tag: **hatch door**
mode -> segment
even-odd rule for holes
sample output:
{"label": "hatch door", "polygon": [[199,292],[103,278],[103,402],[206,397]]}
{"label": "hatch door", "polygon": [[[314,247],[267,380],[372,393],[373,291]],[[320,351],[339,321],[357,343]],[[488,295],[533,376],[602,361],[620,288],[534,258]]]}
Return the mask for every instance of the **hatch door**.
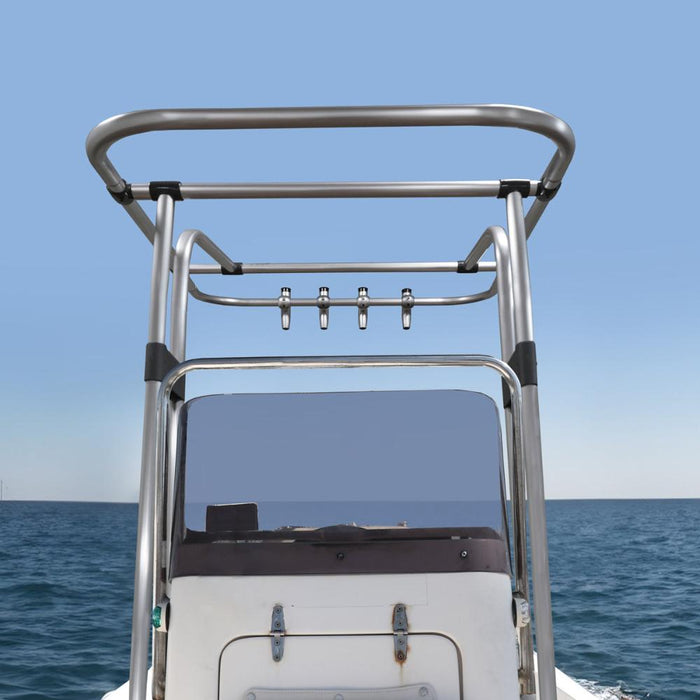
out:
{"label": "hatch door", "polygon": [[219,674],[219,700],[248,700],[254,696],[258,700],[327,700],[334,700],[339,695],[348,700],[371,698],[394,700],[452,700],[462,697],[459,650],[451,640],[438,634],[409,634],[407,655],[403,662],[396,661],[394,634],[319,635],[285,635],[283,656],[278,662],[273,659],[270,636],[245,637],[229,642],[221,652]]}

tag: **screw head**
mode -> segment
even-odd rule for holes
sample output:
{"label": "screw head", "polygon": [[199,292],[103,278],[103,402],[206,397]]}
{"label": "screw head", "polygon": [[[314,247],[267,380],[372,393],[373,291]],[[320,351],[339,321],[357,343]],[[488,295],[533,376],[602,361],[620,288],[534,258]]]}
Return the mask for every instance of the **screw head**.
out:
{"label": "screw head", "polygon": [[345,554],[342,552],[338,552],[336,555],[337,560],[341,561],[345,558]]}
{"label": "screw head", "polygon": [[425,687],[421,687],[419,690],[419,694],[421,697],[425,697],[427,696],[429,692],[427,688]]}
{"label": "screw head", "polygon": [[468,553],[467,550],[462,550],[460,553],[460,558],[465,559],[468,557]]}

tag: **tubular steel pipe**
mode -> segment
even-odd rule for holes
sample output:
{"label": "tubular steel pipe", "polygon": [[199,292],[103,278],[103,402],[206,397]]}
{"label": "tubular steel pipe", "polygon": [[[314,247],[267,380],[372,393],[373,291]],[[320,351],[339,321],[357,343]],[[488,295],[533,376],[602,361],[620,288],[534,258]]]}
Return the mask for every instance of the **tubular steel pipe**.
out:
{"label": "tubular steel pipe", "polygon": [[[277,297],[263,298],[244,298],[217,296],[202,292],[197,288],[189,290],[193,297],[201,301],[219,305],[239,307],[279,307],[279,301]],[[415,297],[414,306],[450,306],[474,303],[485,299],[485,292],[471,295],[447,297]],[[368,307],[373,306],[402,306],[402,298],[369,298],[362,304]],[[318,307],[317,298],[296,298],[291,297],[285,305],[289,307]],[[331,298],[327,301],[330,307],[358,307],[358,298]]]}
{"label": "tubular steel pipe", "polygon": [[[515,350],[513,283],[510,247],[506,231],[501,226],[493,226],[486,229],[465,261],[467,267],[473,264],[493,245],[496,260],[497,274],[494,286],[497,292],[501,349],[502,359],[507,362]],[[527,537],[525,513],[525,484],[523,471],[510,468],[511,505],[513,526],[515,583],[517,592],[526,600],[530,601],[528,577],[527,546]],[[521,660],[521,694],[526,695],[535,694],[533,642],[531,624],[519,629],[520,656]],[[512,410],[509,406],[504,410],[509,464],[513,463],[513,445],[514,427]]]}
{"label": "tubular steel pipe", "polygon": [[[459,273],[460,261],[438,262],[339,262],[283,263],[238,263],[241,275],[258,274],[278,274],[285,273],[298,274],[311,273],[315,274],[322,273],[417,273],[436,272]],[[221,265],[190,264],[190,274],[222,274]],[[496,272],[496,262],[485,261],[476,263],[476,272]]]}
{"label": "tubular steel pipe", "polygon": [[[575,145],[573,133],[567,124],[551,114],[530,108],[508,105],[441,105],[437,106],[335,107],[303,108],[147,110],[116,116],[101,123],[90,132],[86,144],[88,158],[111,192],[118,196],[126,192],[127,185],[107,156],[110,146],[128,136],[154,131],[205,129],[244,129],[427,126],[485,126],[518,128],[544,135],[555,143],[557,150],[542,175],[542,185],[550,192],[555,192],[573,156]],[[257,188],[257,196],[347,196],[354,187],[354,196],[465,196],[464,187],[468,184],[473,196],[494,196],[493,183],[343,183],[236,185],[185,185],[192,188],[187,196],[230,196],[234,190],[241,196],[241,188],[248,188],[247,197]],[[153,223],[139,204],[128,196],[121,201],[127,212],[149,241],[153,242],[155,234]],[[527,235],[531,233],[549,201],[536,198],[526,217]],[[481,298],[490,298],[495,292],[495,283]],[[137,191],[137,197],[145,197],[145,192]],[[200,266],[200,274],[209,271]],[[287,189],[282,195],[279,188]]]}
{"label": "tubular steel pipe", "polygon": [[[510,366],[502,360],[486,355],[390,355],[384,356],[308,356],[245,358],[208,358],[188,360],[177,365],[165,376],[160,386],[157,400],[156,429],[156,466],[152,473],[153,481],[152,487],[161,492],[166,488],[165,473],[167,421],[169,417],[168,404],[172,389],[178,380],[193,371],[204,370],[301,369],[418,367],[483,367],[495,370],[502,378],[509,390],[513,415],[514,435],[514,450],[513,471],[520,472],[523,467],[523,438],[521,415],[521,388],[517,376]],[[155,526],[158,531],[162,530],[165,513],[160,508],[155,512],[156,519]],[[168,566],[167,556],[163,564]]]}
{"label": "tubular steel pipe", "polygon": [[186,345],[186,327],[188,292],[198,290],[189,277],[191,257],[195,243],[219,264],[219,271],[223,268],[230,272],[234,269],[234,264],[227,255],[206,236],[202,231],[195,229],[190,229],[183,232],[178,239],[176,247],[171,304],[171,352],[178,361],[184,360]]}
{"label": "tubular steel pipe", "polygon": [[[153,607],[154,561],[155,520],[157,492],[155,488],[154,474],[156,469],[156,430],[157,398],[160,382],[151,380],[146,382],[144,409],[140,491],[139,502],[130,666],[129,700],[145,700],[147,690],[148,652],[151,624],[151,611]],[[174,218],[174,202],[171,197],[164,195],[158,199],[153,254],[149,315],[148,342],[164,343],[166,330],[167,296],[169,278],[169,264]]]}
{"label": "tubular steel pipe", "polygon": [[[536,384],[523,386],[523,428],[525,467],[530,534],[534,612],[537,637],[539,700],[556,700],[555,667],[548,554],[538,391]],[[515,344],[534,340],[531,294],[525,220],[523,216],[522,199],[520,193],[514,192],[508,195],[506,203],[513,280]]]}
{"label": "tubular steel pipe", "polygon": [[559,184],[573,156],[575,145],[574,134],[565,122],[546,112],[521,106],[487,104],[481,105],[378,106],[228,109],[160,109],[132,112],[107,119],[93,129],[87,138],[86,149],[89,160],[112,193],[123,192],[124,181],[107,157],[108,150],[114,143],[129,136],[156,131],[189,130],[214,130],[361,127],[454,126],[484,126],[517,128],[540,134],[553,141],[557,150],[543,173],[544,187],[553,188]]}
{"label": "tubular steel pipe", "polygon": [[[363,182],[241,183],[189,183],[180,185],[180,191],[183,199],[238,199],[333,198],[407,198],[430,197],[497,197],[500,190],[500,180],[489,181]],[[132,184],[130,188],[134,200],[151,200],[149,184]],[[538,192],[539,181],[530,181],[530,194],[534,196]]]}

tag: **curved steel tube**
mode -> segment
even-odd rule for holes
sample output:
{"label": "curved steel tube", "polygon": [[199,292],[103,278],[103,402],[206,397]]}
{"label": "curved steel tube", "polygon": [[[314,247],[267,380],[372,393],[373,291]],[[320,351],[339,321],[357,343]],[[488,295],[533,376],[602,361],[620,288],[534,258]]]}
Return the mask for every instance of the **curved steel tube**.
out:
{"label": "curved steel tube", "polygon": [[[264,307],[277,308],[279,303],[277,298],[248,298],[226,297],[209,294],[195,288],[190,290],[193,297],[201,301],[218,305],[240,307]],[[471,295],[448,297],[415,297],[414,306],[444,306],[470,304],[483,300],[493,295],[489,291]],[[367,306],[402,306],[401,298],[374,298],[370,297]],[[318,302],[316,298],[292,298],[289,303],[289,307],[318,307]],[[330,307],[357,307],[357,298],[331,298],[329,303]]]}
{"label": "curved steel tube", "polygon": [[[482,235],[465,261],[467,267],[476,263],[487,250],[493,245],[496,260],[497,276],[489,292],[498,294],[499,324],[502,357],[505,361],[512,357],[515,347],[513,272],[511,262],[511,251],[508,235],[502,226],[490,226]],[[523,473],[516,470],[510,470],[511,502],[515,559],[514,564],[517,593],[530,602],[528,579],[527,536],[525,525],[525,483]],[[533,644],[531,625],[528,624],[519,631],[522,671],[522,694],[527,695],[535,692]],[[515,428],[511,409],[508,406],[505,410],[506,431],[508,438],[506,442],[509,453],[509,463],[513,458],[511,451],[512,439]]]}
{"label": "curved steel tube", "polygon": [[184,359],[186,342],[186,322],[188,295],[189,290],[195,297],[199,290],[190,278],[190,262],[195,243],[222,267],[229,271],[233,270],[234,264],[226,254],[201,231],[197,229],[188,229],[181,234],[176,244],[173,277],[171,309],[171,352],[179,362]]}
{"label": "curved steel tube", "polygon": [[90,132],[86,144],[88,158],[109,189],[114,192],[124,191],[124,181],[107,156],[108,149],[116,142],[129,136],[156,131],[191,130],[365,127],[452,126],[485,126],[517,128],[540,134],[551,140],[557,149],[542,176],[543,184],[550,188],[558,186],[573,156],[575,145],[573,132],[564,121],[546,112],[521,106],[489,104],[485,105],[375,106],[230,109],[161,109],[138,111],[116,116],[102,122]]}
{"label": "curved steel tube", "polygon": [[[159,387],[156,418],[156,457],[152,479],[156,492],[162,492],[165,487],[165,461],[167,454],[166,438],[168,425],[168,404],[171,391],[178,380],[190,372],[200,370],[296,369],[387,367],[483,367],[495,370],[502,378],[510,391],[513,422],[514,445],[512,471],[521,474],[523,465],[522,392],[518,377],[507,363],[494,357],[486,355],[457,355],[322,356],[314,356],[242,358],[213,358],[193,359],[181,363],[168,372]],[[152,501],[155,531],[162,532],[164,515],[162,505],[156,509],[156,503]],[[159,547],[155,546],[156,567],[167,566],[169,561]]]}

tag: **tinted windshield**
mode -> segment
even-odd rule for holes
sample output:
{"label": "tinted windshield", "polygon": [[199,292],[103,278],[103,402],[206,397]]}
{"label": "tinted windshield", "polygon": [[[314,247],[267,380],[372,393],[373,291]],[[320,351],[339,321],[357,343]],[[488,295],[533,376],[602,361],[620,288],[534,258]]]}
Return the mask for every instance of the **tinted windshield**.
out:
{"label": "tinted windshield", "polygon": [[504,531],[500,424],[495,403],[483,394],[464,391],[437,390],[291,394],[240,394],[209,396],[188,401],[181,414],[179,467],[185,483],[185,525],[192,530],[206,530],[207,506],[248,502],[257,504],[257,513],[252,521],[251,506],[243,507],[231,526],[217,526],[216,513],[210,508],[209,525],[225,529],[274,530],[281,528],[320,528],[339,524],[387,528],[445,528],[488,527],[500,532]]}

